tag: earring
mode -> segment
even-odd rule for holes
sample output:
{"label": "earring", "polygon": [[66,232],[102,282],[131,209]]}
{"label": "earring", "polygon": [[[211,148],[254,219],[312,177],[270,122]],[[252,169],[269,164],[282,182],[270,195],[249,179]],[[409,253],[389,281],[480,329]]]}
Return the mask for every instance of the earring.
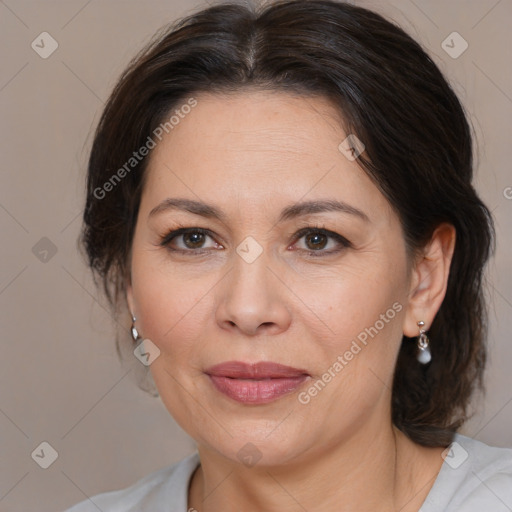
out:
{"label": "earring", "polygon": [[417,360],[422,364],[428,364],[432,358],[431,353],[429,347],[429,340],[423,328],[425,324],[422,320],[417,323],[420,333],[417,340],[418,352],[417,356]]}
{"label": "earring", "polygon": [[131,334],[134,341],[137,342],[140,338],[139,334],[135,326],[136,317],[132,314],[132,319]]}

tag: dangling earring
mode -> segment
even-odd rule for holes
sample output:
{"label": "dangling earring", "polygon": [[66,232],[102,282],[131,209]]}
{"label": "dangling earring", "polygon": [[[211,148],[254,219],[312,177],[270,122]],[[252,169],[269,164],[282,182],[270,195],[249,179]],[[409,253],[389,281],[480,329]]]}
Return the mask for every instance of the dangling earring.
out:
{"label": "dangling earring", "polygon": [[132,314],[132,319],[131,334],[134,341],[137,342],[140,338],[139,334],[135,326],[136,317]]}
{"label": "dangling earring", "polygon": [[417,323],[420,333],[418,337],[417,343],[418,349],[417,360],[422,364],[428,364],[432,358],[431,353],[429,347],[429,340],[423,328],[425,324],[422,320]]}

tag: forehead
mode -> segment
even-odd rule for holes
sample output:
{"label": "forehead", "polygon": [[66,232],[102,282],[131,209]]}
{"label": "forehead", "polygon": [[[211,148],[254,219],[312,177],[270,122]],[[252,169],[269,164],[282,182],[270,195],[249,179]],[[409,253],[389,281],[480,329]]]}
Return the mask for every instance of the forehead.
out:
{"label": "forehead", "polygon": [[[275,203],[330,197],[359,203],[360,207],[374,210],[379,207],[386,209],[388,205],[384,198],[355,161],[348,160],[338,146],[347,136],[343,128],[343,120],[334,106],[326,98],[299,96],[281,92],[259,91],[244,91],[230,94],[195,94],[196,105],[183,114],[151,152],[144,195],[154,203],[168,194],[222,201],[233,200],[244,204],[246,208],[271,207]],[[174,107],[173,112],[180,109],[179,104]]]}
{"label": "forehead", "polygon": [[[203,94],[195,96],[197,104],[179,119],[175,118],[176,123],[155,150],[153,154],[165,151],[165,146],[175,144],[202,155],[206,152],[227,162],[231,159],[237,161],[244,157],[246,167],[252,160],[247,153],[252,152],[262,160],[266,154],[269,158],[278,157],[280,161],[297,159],[306,155],[317,156],[320,146],[331,153],[338,148],[336,142],[343,133],[341,126],[342,120],[332,105],[324,98],[299,96],[273,91],[258,91],[250,90],[221,95]],[[180,103],[172,109],[180,111]]]}

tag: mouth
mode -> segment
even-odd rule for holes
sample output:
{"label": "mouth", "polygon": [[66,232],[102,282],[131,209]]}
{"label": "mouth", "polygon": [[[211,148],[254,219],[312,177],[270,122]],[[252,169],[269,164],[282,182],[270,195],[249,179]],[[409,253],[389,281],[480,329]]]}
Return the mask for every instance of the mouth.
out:
{"label": "mouth", "polygon": [[309,379],[310,375],[303,369],[295,368],[271,362],[260,362],[251,364],[235,361],[230,361],[213,366],[205,371],[216,390],[238,402],[246,404],[262,404],[272,402],[294,391],[301,386],[303,382]]}

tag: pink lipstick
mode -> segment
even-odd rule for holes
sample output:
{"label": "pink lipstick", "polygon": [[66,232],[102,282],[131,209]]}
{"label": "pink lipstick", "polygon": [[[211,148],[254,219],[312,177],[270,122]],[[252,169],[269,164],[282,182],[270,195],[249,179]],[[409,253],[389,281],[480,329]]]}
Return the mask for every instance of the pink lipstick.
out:
{"label": "pink lipstick", "polygon": [[305,370],[270,362],[260,362],[253,364],[249,364],[237,361],[229,361],[213,366],[205,371],[218,391],[239,402],[247,404],[262,404],[274,401],[287,394],[296,390],[310,376]]}

